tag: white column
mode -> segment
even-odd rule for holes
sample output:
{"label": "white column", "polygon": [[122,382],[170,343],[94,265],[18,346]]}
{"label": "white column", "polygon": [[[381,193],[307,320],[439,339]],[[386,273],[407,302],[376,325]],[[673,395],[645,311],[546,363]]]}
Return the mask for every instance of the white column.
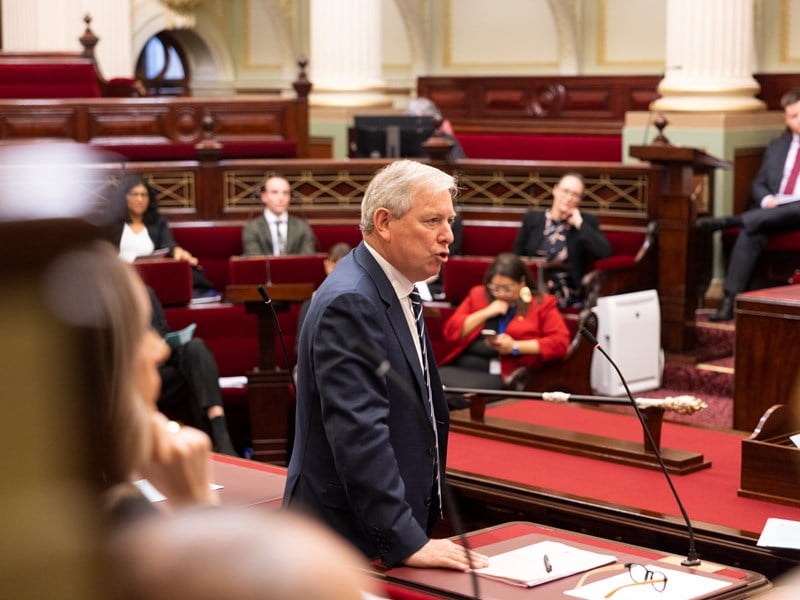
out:
{"label": "white column", "polygon": [[753,0],[667,0],[667,14],[666,73],[658,88],[662,97],[652,104],[651,110],[674,111],[747,111],[764,109],[764,103],[754,97],[760,89],[753,75],[754,61]]}
{"label": "white column", "polygon": [[[39,49],[38,44],[39,35],[38,3],[31,0],[2,0],[2,36],[4,49],[11,51],[26,51]],[[78,36],[84,31],[79,28]]]}
{"label": "white column", "polygon": [[84,16],[88,13],[92,18],[91,29],[100,39],[94,51],[102,73],[107,79],[118,76],[132,76],[135,67],[131,46],[130,0],[61,0],[57,3],[50,0],[2,0],[3,39],[4,49],[22,51],[61,51],[80,52],[82,48],[79,39],[85,29]]}
{"label": "white column", "polygon": [[376,0],[311,0],[310,21],[311,42],[310,47],[309,76],[314,85],[310,98],[311,103],[316,105],[349,106],[385,104],[387,99],[383,92],[381,40],[381,3]]}

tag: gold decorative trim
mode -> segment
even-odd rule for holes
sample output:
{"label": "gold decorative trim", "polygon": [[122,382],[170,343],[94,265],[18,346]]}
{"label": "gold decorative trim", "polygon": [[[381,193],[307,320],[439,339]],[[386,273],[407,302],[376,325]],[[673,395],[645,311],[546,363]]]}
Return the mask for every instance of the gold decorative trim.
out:
{"label": "gold decorative trim", "polygon": [[445,0],[444,4],[443,19],[444,36],[443,37],[443,66],[449,68],[465,67],[474,69],[479,66],[480,68],[489,67],[501,69],[506,68],[554,67],[559,67],[559,60],[549,61],[502,62],[484,62],[480,63],[464,62],[454,62],[452,54],[452,47],[453,41],[451,33],[452,29],[452,10],[453,0]]}
{"label": "gold decorative trim", "polygon": [[159,209],[174,209],[183,210],[196,208],[196,180],[194,171],[160,171],[156,173],[142,173],[147,179],[154,190],[158,201]]}
{"label": "gold decorative trim", "polygon": [[780,24],[780,39],[779,46],[780,62],[789,64],[800,62],[800,56],[792,56],[790,47],[791,31],[792,5],[791,0],[782,0],[781,4],[779,9],[781,13],[778,20]]}
{"label": "gold decorative trim", "polygon": [[[535,169],[526,173],[507,173],[502,170],[496,170],[485,173],[467,173],[457,170],[453,173],[458,179],[462,191],[459,200],[459,205],[464,206],[507,208],[541,209],[549,207],[552,202],[553,190],[562,174],[544,175]],[[647,198],[649,179],[645,176],[637,176],[629,178],[617,177],[613,178],[606,174],[585,177],[585,193],[581,203],[582,208],[598,213],[648,214]]]}
{"label": "gold decorative trim", "polygon": [[597,31],[597,47],[596,51],[597,59],[597,66],[613,67],[658,67],[663,69],[666,59],[659,61],[618,61],[607,59],[607,44],[608,34],[607,30],[608,16],[607,0],[600,0],[598,8]]}
{"label": "gold decorative trim", "polygon": [[[502,168],[480,173],[455,170],[453,174],[458,178],[461,191],[458,202],[460,206],[527,209],[549,207],[552,201],[552,191],[561,174],[544,175],[538,169],[527,172],[506,172]],[[296,207],[318,208],[327,207],[359,209],[364,192],[372,177],[372,173],[354,173],[344,169],[331,173],[324,173],[302,170],[293,171],[282,169],[281,174],[291,182],[293,196]],[[647,216],[648,176],[614,177],[606,174],[585,177],[586,187],[582,207],[598,214],[612,213]],[[260,188],[265,176],[263,171],[231,169],[223,173],[225,211],[241,211],[261,208]]]}

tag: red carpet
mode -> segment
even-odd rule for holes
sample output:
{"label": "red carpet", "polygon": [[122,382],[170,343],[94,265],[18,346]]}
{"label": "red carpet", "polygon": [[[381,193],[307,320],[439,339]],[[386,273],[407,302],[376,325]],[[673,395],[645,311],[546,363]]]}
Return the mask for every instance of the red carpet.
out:
{"label": "red carpet", "polygon": [[[645,509],[679,517],[680,513],[663,476],[659,471],[631,467],[451,432],[449,439],[448,468],[455,469],[626,506]],[[662,431],[662,447],[700,452],[713,466],[688,475],[671,476],[691,520],[759,533],[769,516],[800,521],[800,509],[773,503],[739,497],[737,493],[740,477],[741,443],[745,433],[709,430],[665,422]],[[529,401],[489,407],[486,413],[496,417],[641,442],[642,435],[637,418],[583,407],[556,405],[539,401]],[[787,473],[787,477],[800,475]]]}

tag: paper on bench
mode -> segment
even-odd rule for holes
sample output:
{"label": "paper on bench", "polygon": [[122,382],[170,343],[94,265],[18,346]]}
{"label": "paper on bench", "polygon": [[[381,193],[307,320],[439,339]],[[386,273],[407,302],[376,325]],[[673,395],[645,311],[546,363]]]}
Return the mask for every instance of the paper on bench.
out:
{"label": "paper on bench", "polygon": [[[140,479],[133,482],[134,486],[136,486],[142,494],[146,498],[152,503],[164,501],[168,498],[146,479]],[[223,489],[223,485],[211,483],[209,488],[213,491]]]}
{"label": "paper on bench", "polygon": [[768,518],[756,546],[792,549],[800,549],[800,522],[790,520],[775,518]]}
{"label": "paper on bench", "polygon": [[[645,600],[688,600],[705,597],[712,592],[734,585],[731,581],[708,577],[685,571],[666,569],[659,565],[649,564],[646,568],[664,573],[668,579],[664,591],[659,591],[649,585],[641,585],[625,588],[614,594],[612,598],[622,600],[628,599]],[[587,584],[576,590],[566,590],[564,594],[585,600],[603,600],[609,592],[633,582],[628,573],[620,574]]]}
{"label": "paper on bench", "polygon": [[218,380],[220,388],[243,388],[247,386],[247,375],[241,376],[233,376],[219,377]]}
{"label": "paper on bench", "polygon": [[192,338],[197,327],[196,323],[193,323],[180,330],[168,332],[164,337],[164,339],[173,350],[189,342]]}
{"label": "paper on bench", "polygon": [[[565,544],[548,540],[489,557],[489,567],[474,570],[477,575],[519,586],[531,587],[572,575],[614,562],[617,558],[612,555],[601,554],[569,546]],[[553,570],[546,572],[544,560],[546,554]]]}

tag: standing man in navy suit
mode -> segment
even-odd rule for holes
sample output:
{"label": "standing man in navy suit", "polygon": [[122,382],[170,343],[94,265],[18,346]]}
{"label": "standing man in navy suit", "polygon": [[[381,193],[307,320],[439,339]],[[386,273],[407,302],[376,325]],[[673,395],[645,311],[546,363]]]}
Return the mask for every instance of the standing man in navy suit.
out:
{"label": "standing man in navy suit", "polygon": [[741,227],[730,257],[724,284],[724,297],[721,306],[710,318],[714,322],[732,320],[735,296],[746,289],[759,257],[771,235],[800,228],[800,161],[797,153],[800,148],[800,88],[784,93],[781,100],[787,132],[767,146],[762,164],[752,184],[751,193],[753,208],[738,215],[716,218],[700,218],[696,224],[701,230],[712,231],[728,227]]}
{"label": "standing man in navy suit", "polygon": [[291,197],[290,184],[285,178],[275,175],[266,177],[261,197],[265,209],[262,215],[250,220],[243,226],[242,235],[243,256],[261,255],[312,254],[316,252],[317,241],[309,224],[304,219],[287,214]]}
{"label": "standing man in navy suit", "polygon": [[[468,570],[469,561],[464,549],[450,540],[429,538],[434,524],[443,512],[440,487],[444,474],[449,423],[448,409],[427,334],[421,340],[414,310],[415,283],[436,275],[448,258],[448,246],[453,240],[455,180],[444,172],[416,161],[395,161],[377,173],[366,190],[361,209],[362,242],[340,262],[314,295],[300,336],[298,354],[296,427],[284,498],[287,507],[308,512],[331,527],[371,559],[379,559],[388,566],[400,565]],[[470,559],[476,568],[489,565],[487,557],[473,553]]]}

